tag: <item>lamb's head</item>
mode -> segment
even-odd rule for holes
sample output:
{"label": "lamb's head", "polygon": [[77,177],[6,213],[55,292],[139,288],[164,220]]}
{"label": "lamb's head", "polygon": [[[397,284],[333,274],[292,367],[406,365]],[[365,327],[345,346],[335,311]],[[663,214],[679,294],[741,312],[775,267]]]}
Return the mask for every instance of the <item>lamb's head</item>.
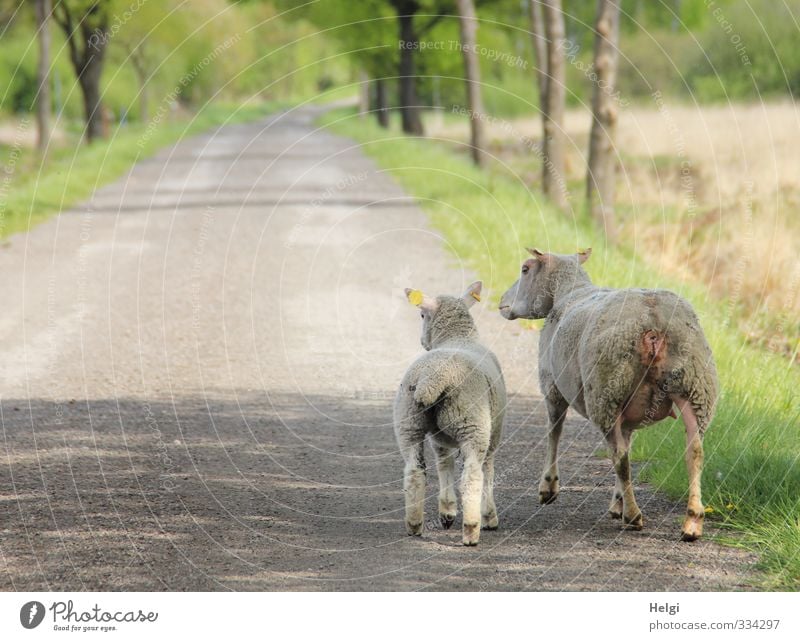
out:
{"label": "lamb's head", "polygon": [[430,350],[449,340],[461,338],[470,338],[477,332],[476,327],[469,310],[474,303],[480,300],[482,284],[479,280],[470,285],[460,297],[443,295],[434,298],[426,295],[418,290],[406,288],[405,292],[409,302],[418,307],[422,318],[422,326],[421,343],[424,349]]}
{"label": "lamb's head", "polygon": [[511,320],[518,318],[533,319],[545,318],[553,308],[554,296],[560,285],[589,280],[581,266],[591,256],[591,248],[573,255],[558,255],[540,252],[536,249],[527,249],[532,257],[523,262],[520,277],[501,298],[499,309],[504,318]]}

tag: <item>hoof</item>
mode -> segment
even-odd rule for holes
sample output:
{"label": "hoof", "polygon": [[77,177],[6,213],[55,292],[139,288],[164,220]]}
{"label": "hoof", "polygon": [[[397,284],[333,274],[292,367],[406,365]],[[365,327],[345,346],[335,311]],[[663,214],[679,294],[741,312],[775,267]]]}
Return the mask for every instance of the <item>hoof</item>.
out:
{"label": "hoof", "polygon": [[702,536],[703,528],[703,518],[690,515],[686,517],[683,525],[681,535],[681,540],[685,542],[694,542]]}
{"label": "hoof", "polygon": [[623,515],[623,501],[621,495],[619,497],[615,494],[610,504],[608,511],[612,519],[621,519]]}
{"label": "hoof", "polygon": [[466,546],[475,546],[478,544],[480,535],[480,526],[477,524],[472,524],[470,525],[464,524],[462,532],[462,543]]}
{"label": "hoof", "polygon": [[548,504],[552,504],[556,499],[558,495],[558,492],[546,491],[539,491],[539,502],[543,505]]}
{"label": "hoof", "polygon": [[422,523],[414,524],[406,522],[406,528],[408,536],[422,536],[423,525]]}
{"label": "hoof", "polygon": [[639,531],[643,529],[643,517],[640,511],[638,514],[631,518],[624,516],[623,519],[623,529],[635,531]]}
{"label": "hoof", "polygon": [[499,520],[496,513],[494,513],[488,516],[482,516],[482,530],[494,531],[498,529],[499,525]]}
{"label": "hoof", "polygon": [[439,518],[442,528],[446,530],[450,528],[453,524],[455,520],[455,515],[451,514],[439,514]]}

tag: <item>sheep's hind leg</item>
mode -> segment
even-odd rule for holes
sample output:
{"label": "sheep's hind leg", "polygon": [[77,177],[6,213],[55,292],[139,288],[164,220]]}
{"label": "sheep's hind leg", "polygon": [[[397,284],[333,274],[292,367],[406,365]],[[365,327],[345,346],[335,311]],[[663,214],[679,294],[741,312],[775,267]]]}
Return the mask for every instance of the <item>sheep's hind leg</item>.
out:
{"label": "sheep's hind leg", "polygon": [[463,507],[462,541],[464,545],[471,546],[477,545],[480,537],[481,521],[481,501],[483,486],[483,460],[485,456],[485,450],[481,451],[474,447],[467,446],[462,448],[462,454],[464,461],[461,482],[461,492]]}
{"label": "sheep's hind leg", "polygon": [[500,526],[493,494],[494,480],[494,451],[487,454],[483,466],[483,489],[481,509],[482,519],[482,528],[488,530],[495,530]]}
{"label": "sheep's hind leg", "polygon": [[557,460],[558,454],[558,446],[568,406],[566,401],[557,390],[553,387],[546,398],[549,421],[549,428],[547,461],[539,483],[539,504],[549,504],[555,501],[559,492],[559,472]]}
{"label": "sheep's hind leg", "polygon": [[417,441],[403,444],[401,449],[405,462],[404,487],[405,497],[405,521],[407,533],[411,536],[421,536],[423,527],[424,513],[424,503],[426,486],[424,452],[424,438]]}
{"label": "sheep's hind leg", "polygon": [[609,513],[612,518],[617,519],[622,519],[623,513],[623,488],[618,476],[616,478],[615,487],[609,508]]}
{"label": "sheep's hind leg", "polygon": [[629,457],[629,452],[632,432],[622,429],[621,417],[617,417],[613,429],[606,432],[606,438],[611,450],[612,459],[617,476],[617,482],[622,491],[622,507],[623,529],[641,530],[643,526],[643,517],[635,499],[631,477],[631,469]]}
{"label": "sheep's hind leg", "polygon": [[673,400],[680,410],[686,429],[686,446],[685,459],[689,481],[689,490],[687,512],[682,528],[682,541],[693,542],[702,536],[705,510],[701,500],[701,477],[704,459],[702,435],[698,425],[698,421],[690,402],[686,399],[675,395]]}
{"label": "sheep's hind leg", "polygon": [[449,529],[454,522],[457,512],[457,500],[455,492],[455,461],[456,449],[437,444],[433,446],[437,457],[437,467],[440,489],[438,503],[439,518],[441,526],[445,529]]}

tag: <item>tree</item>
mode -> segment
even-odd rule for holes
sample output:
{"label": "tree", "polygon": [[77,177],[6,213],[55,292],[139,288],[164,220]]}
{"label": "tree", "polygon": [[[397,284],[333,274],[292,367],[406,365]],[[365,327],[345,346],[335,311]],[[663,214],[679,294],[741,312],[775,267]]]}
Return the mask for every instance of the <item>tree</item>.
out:
{"label": "tree", "polygon": [[370,78],[371,100],[370,109],[376,114],[378,122],[382,127],[389,127],[389,100],[388,81],[398,76],[396,21],[395,7],[386,0],[361,0],[349,3],[339,2],[322,2],[297,4],[296,0],[272,0],[282,9],[291,11],[291,20],[305,19],[326,30],[326,36],[337,40],[343,49]]}
{"label": "tree", "polygon": [[614,138],[618,116],[618,111],[614,97],[616,80],[618,53],[620,0],[598,0],[597,16],[595,25],[594,70],[596,76],[593,89],[592,104],[593,121],[591,130],[587,178],[587,199],[592,215],[604,226],[607,235],[613,238],[615,234],[614,207],[615,175]]}
{"label": "tree", "polygon": [[62,0],[56,4],[53,16],[64,32],[68,46],[71,61],[80,86],[84,105],[85,121],[85,137],[90,143],[103,135],[100,83],[109,36],[108,32],[109,18],[107,1],[99,0]]}
{"label": "tree", "polygon": [[[117,30],[109,43],[108,53],[111,63],[130,64],[138,83],[138,117],[141,122],[149,121],[151,87],[156,79],[157,71],[166,59],[171,64],[163,70],[167,72],[190,64],[182,57],[189,48],[188,43],[177,51],[174,44],[188,37],[193,30],[189,27],[187,18],[179,10],[181,5],[174,0],[162,0],[158,3],[145,3],[137,6],[136,12],[126,21],[124,28]],[[124,14],[130,4],[130,0],[110,0],[113,15]],[[192,46],[199,41],[209,47],[214,40],[205,38],[205,30],[199,28],[192,36]],[[195,21],[202,24],[203,8],[193,8]]]}
{"label": "tree", "polygon": [[378,124],[383,128],[389,128],[389,122],[388,101],[386,83],[383,77],[378,77],[374,79],[373,84],[375,88],[375,95],[374,108],[377,118]]}
{"label": "tree", "polygon": [[536,66],[535,68],[537,84],[539,91],[540,108],[542,108],[544,103],[546,93],[548,72],[547,63],[547,46],[545,37],[542,7],[541,0],[530,0],[529,4],[530,18],[530,26]]}
{"label": "tree", "polygon": [[362,68],[358,73],[358,86],[359,90],[358,95],[358,110],[360,118],[366,118],[369,108],[369,96],[370,82],[369,77],[365,71]]}
{"label": "tree", "polygon": [[38,31],[39,57],[37,67],[37,81],[38,87],[36,100],[37,116],[37,147],[43,154],[48,147],[51,135],[50,124],[50,85],[49,78],[50,56],[50,46],[51,42],[49,24],[49,20],[52,9],[51,0],[36,0],[35,8]]}
{"label": "tree", "polygon": [[471,154],[476,165],[480,166],[484,164],[485,153],[484,149],[483,118],[483,108],[480,79],[480,70],[476,50],[476,41],[477,21],[472,0],[457,0],[460,22],[461,46],[464,59],[465,78],[467,87],[467,102],[470,114],[471,136]]}
{"label": "tree", "polygon": [[419,47],[419,39],[414,24],[414,16],[420,9],[419,3],[415,0],[390,0],[398,15],[400,59],[399,64],[399,94],[402,130],[407,133],[420,136],[424,134],[417,91],[417,83],[415,59],[415,54]]}
{"label": "tree", "polygon": [[565,208],[567,204],[563,123],[565,104],[564,18],[560,0],[542,0],[547,50],[547,79],[544,103],[542,111],[543,125],[543,188],[546,195],[560,208]]}
{"label": "tree", "polygon": [[[403,132],[415,135],[425,135],[421,118],[421,106],[419,102],[417,89],[416,54],[420,47],[421,38],[435,25],[454,11],[453,3],[449,0],[426,0],[423,7],[422,0],[388,0],[396,11],[398,19],[400,56],[399,65],[399,99]],[[426,14],[432,14],[422,26],[415,25],[415,17],[423,8]]]}

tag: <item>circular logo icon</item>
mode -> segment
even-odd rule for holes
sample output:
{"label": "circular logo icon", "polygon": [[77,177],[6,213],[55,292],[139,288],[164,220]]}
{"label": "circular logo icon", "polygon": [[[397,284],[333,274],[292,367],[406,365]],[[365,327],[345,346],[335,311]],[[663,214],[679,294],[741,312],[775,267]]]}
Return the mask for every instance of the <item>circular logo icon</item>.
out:
{"label": "circular logo icon", "polygon": [[20,613],[20,621],[23,627],[27,629],[32,629],[37,627],[42,621],[45,615],[45,609],[43,604],[37,601],[30,601],[22,606]]}

